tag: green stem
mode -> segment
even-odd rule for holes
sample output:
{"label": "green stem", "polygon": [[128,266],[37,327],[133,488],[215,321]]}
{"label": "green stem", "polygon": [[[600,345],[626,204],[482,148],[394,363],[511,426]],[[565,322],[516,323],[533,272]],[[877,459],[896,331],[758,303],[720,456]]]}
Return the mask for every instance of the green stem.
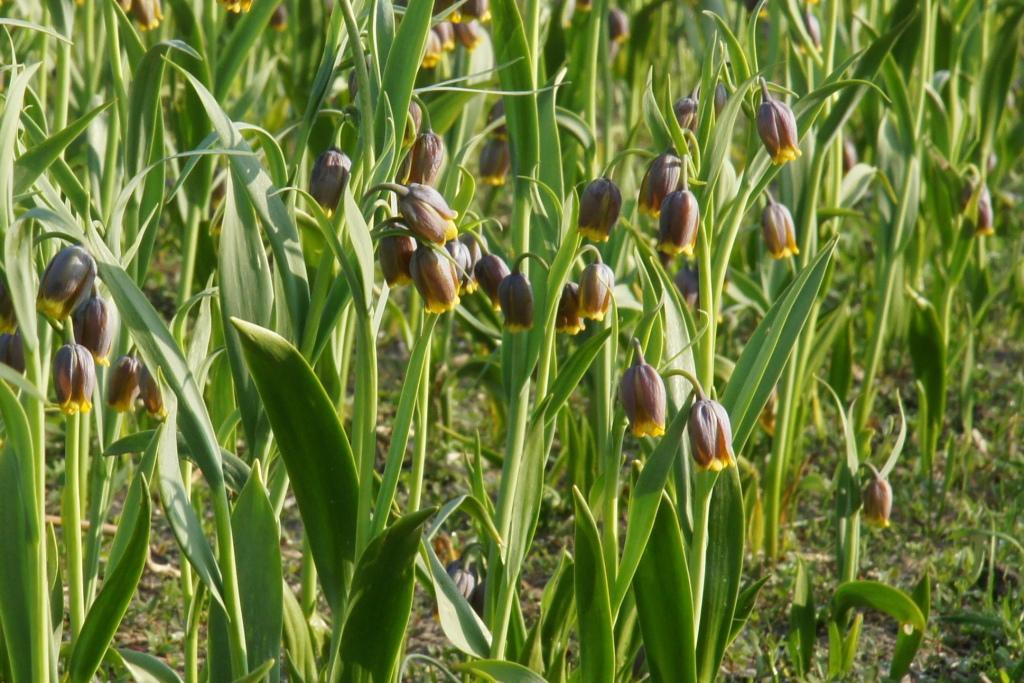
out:
{"label": "green stem", "polygon": [[693,591],[694,624],[699,625],[701,616],[705,577],[708,540],[708,522],[711,498],[719,473],[698,473],[695,480],[696,493],[695,498],[697,504],[694,509],[694,535],[690,550],[689,564],[690,568],[691,584]]}
{"label": "green stem", "polygon": [[[427,447],[427,440],[429,425],[430,384],[431,377],[429,372],[423,372],[420,379],[416,409],[417,416],[413,462],[412,467],[412,482],[410,488],[407,512],[412,512],[420,509]],[[431,340],[427,339],[427,363],[429,364]]]}
{"label": "green stem", "polygon": [[356,325],[358,338],[356,351],[357,365],[357,378],[353,424],[354,432],[353,445],[359,467],[359,498],[357,534],[357,552],[361,552],[370,541],[373,477],[376,451],[377,385],[378,378],[376,345],[372,320],[367,312],[357,312]]}
{"label": "green stem", "polygon": [[316,594],[317,574],[315,565],[312,560],[311,548],[307,537],[303,539],[303,550],[301,570],[301,604],[303,613],[308,621],[312,616],[316,607]]}
{"label": "green stem", "polygon": [[235,678],[245,676],[248,672],[246,641],[237,577],[230,510],[225,487],[222,483],[213,493],[214,516],[217,533],[219,560],[223,581],[224,597],[228,620],[228,635],[230,644],[232,673]]}
{"label": "green stem", "polygon": [[195,203],[189,206],[188,218],[183,238],[183,245],[181,275],[179,286],[179,304],[187,300],[191,292],[195,269],[195,262],[198,248],[199,232],[201,213],[199,208]]}
{"label": "green stem", "polygon": [[84,623],[85,615],[84,585],[82,559],[81,528],[80,479],[80,428],[81,414],[67,416],[65,440],[65,479],[62,498],[63,516],[62,522],[67,556],[67,566],[69,590],[69,605],[72,643],[76,639]]}

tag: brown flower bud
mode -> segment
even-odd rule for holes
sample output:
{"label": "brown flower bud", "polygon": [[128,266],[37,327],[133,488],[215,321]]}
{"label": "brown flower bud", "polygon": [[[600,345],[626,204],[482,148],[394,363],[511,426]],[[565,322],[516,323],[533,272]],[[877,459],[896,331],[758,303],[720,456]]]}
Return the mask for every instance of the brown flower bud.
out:
{"label": "brown flower bud", "polygon": [[445,159],[445,151],[443,139],[432,131],[428,131],[419,135],[405,158],[400,172],[401,182],[408,183],[418,183],[432,186],[436,183]]}
{"label": "brown flower bud", "polygon": [[82,303],[74,312],[72,316],[75,340],[91,352],[96,364],[103,366],[109,365],[108,357],[111,349],[116,325],[114,312],[106,301],[94,293]]}
{"label": "brown flower bud", "polygon": [[135,357],[124,355],[116,360],[110,370],[107,387],[107,403],[115,412],[126,412],[132,409],[134,403],[139,394],[139,383],[142,370],[142,363]]}
{"label": "brown flower bud", "polygon": [[424,301],[426,309],[432,313],[439,314],[452,310],[459,302],[459,278],[455,265],[447,255],[426,244],[421,244],[413,254],[410,264],[411,279]]}
{"label": "brown flower bud", "polygon": [[86,250],[77,245],[64,247],[53,258],[47,266],[41,278],[37,298],[37,310],[48,317],[60,320],[66,318],[89,294],[92,289],[96,275],[96,263]]}
{"label": "brown flower bud", "polygon": [[[456,5],[456,0],[434,0],[434,7],[433,12],[436,16],[447,11],[454,5]],[[462,21],[462,14],[461,5],[460,5],[447,14],[447,19],[454,23],[458,23]]]}
{"label": "brown flower bud", "polygon": [[475,574],[467,569],[461,560],[455,560],[446,565],[446,572],[452,580],[456,588],[463,597],[468,601],[471,597],[478,584],[478,580]]}
{"label": "brown flower bud", "polygon": [[638,437],[647,435],[657,437],[665,433],[666,395],[663,380],[654,367],[646,363],[639,350],[633,365],[624,373],[620,385],[620,393],[625,414],[630,423],[633,434]]}
{"label": "brown flower bud", "polygon": [[454,25],[454,34],[459,43],[468,51],[474,51],[484,39],[484,31],[479,22],[475,20],[466,22],[466,21]]}
{"label": "brown flower bud", "polygon": [[286,3],[281,3],[276,7],[269,20],[269,24],[272,29],[278,32],[282,32],[287,29],[288,21],[288,9]]}
{"label": "brown flower bud", "polygon": [[757,129],[763,143],[775,164],[783,164],[802,156],[798,144],[799,140],[795,116],[787,104],[770,96],[766,84],[762,81],[762,101],[758,111],[757,120]]}
{"label": "brown flower bud", "polygon": [[410,263],[413,255],[417,248],[417,244],[414,238],[409,235],[388,235],[380,239],[378,246],[378,258],[383,276],[389,286],[396,287],[411,282]]}
{"label": "brown flower bud", "polygon": [[667,195],[677,189],[682,173],[682,160],[675,154],[674,150],[669,150],[656,157],[650,164],[642,180],[639,192],[638,202],[641,213],[657,218],[660,214],[662,203]]}
{"label": "brown flower bud", "polygon": [[843,143],[843,166],[844,172],[848,172],[859,162],[858,153],[855,142],[849,137],[845,137]]}
{"label": "brown flower bud", "polygon": [[762,230],[766,246],[773,258],[778,259],[787,258],[799,253],[795,238],[795,230],[792,217],[787,207],[770,199],[762,214]]}
{"label": "brown flower bud", "polygon": [[53,363],[53,373],[56,398],[61,410],[68,416],[91,410],[91,398],[96,385],[95,365],[90,351],[80,344],[66,344],[58,350]]}
{"label": "brown flower bud", "polygon": [[577,334],[584,329],[585,325],[579,311],[579,288],[577,284],[569,282],[564,285],[559,302],[555,320],[557,332],[573,335]]}
{"label": "brown flower bud", "polygon": [[157,28],[163,19],[161,0],[131,0],[131,13],[141,31],[148,31]]}
{"label": "brown flower bud", "polygon": [[613,270],[599,260],[588,265],[583,271],[580,278],[579,295],[579,311],[582,318],[602,321],[609,310],[613,299],[613,292],[615,284],[615,278]]}
{"label": "brown flower bud", "polygon": [[691,310],[696,310],[699,305],[699,292],[700,288],[699,273],[696,267],[691,267],[684,265],[676,274],[674,281],[681,294],[684,301]]}
{"label": "brown flower bud", "polygon": [[659,235],[658,248],[661,252],[673,255],[682,254],[693,256],[699,230],[699,208],[696,196],[685,187],[669,194],[663,201],[659,218]]}
{"label": "brown flower bud", "polygon": [[498,287],[498,297],[505,320],[505,327],[511,332],[518,332],[528,330],[533,326],[533,294],[532,287],[526,275],[517,269],[501,281]]}
{"label": "brown flower bud", "polygon": [[423,69],[433,69],[440,63],[444,50],[443,39],[435,30],[431,29],[427,34],[421,65]]}
{"label": "brown flower bud", "polygon": [[622,202],[621,194],[616,184],[608,178],[604,177],[591,181],[586,187],[581,195],[580,200],[578,220],[578,230],[585,237],[595,242],[604,242],[608,240],[611,230],[619,218]]}
{"label": "brown flower bud", "polygon": [[475,278],[481,289],[491,302],[492,307],[496,310],[500,310],[501,306],[498,290],[501,282],[510,275],[510,270],[507,264],[499,257],[493,254],[486,254],[481,257],[474,267]]}
{"label": "brown flower bud", "polygon": [[458,232],[454,220],[459,214],[450,208],[442,195],[435,189],[427,185],[413,183],[407,186],[405,194],[399,193],[398,209],[411,230],[426,241],[441,244],[456,237]]}
{"label": "brown flower bud", "polygon": [[510,148],[507,138],[493,137],[486,142],[481,150],[479,165],[480,178],[483,183],[493,186],[500,186],[504,184],[511,165]]}
{"label": "brown flower bud", "polygon": [[968,183],[964,188],[961,197],[961,210],[966,211],[975,192],[978,191],[977,208],[977,220],[975,224],[975,235],[986,236],[994,234],[992,198],[988,186],[983,184],[979,191],[973,183]]}
{"label": "brown flower bud", "polygon": [[688,429],[692,455],[701,471],[719,471],[735,464],[735,458],[733,450],[731,424],[728,414],[723,406],[716,401],[701,397],[692,406],[688,421]]}
{"label": "brown flower bud", "polygon": [[862,494],[863,512],[865,521],[874,526],[881,528],[887,528],[890,524],[890,519],[892,504],[892,491],[890,483],[877,472],[874,472]]}
{"label": "brown flower bud", "polygon": [[821,30],[819,20],[809,9],[804,11],[802,16],[805,30],[810,38],[815,49],[821,50]]}
{"label": "brown flower bud", "polygon": [[413,143],[421,128],[423,115],[421,107],[415,100],[411,100],[409,105],[406,126],[403,138],[403,146],[407,146]]}
{"label": "brown flower bud", "polygon": [[449,52],[455,49],[455,34],[454,25],[449,21],[444,21],[435,25],[431,30],[437,35],[440,40],[443,51]]}
{"label": "brown flower bud", "polygon": [[0,362],[10,367],[22,375],[25,371],[25,362],[23,342],[20,332],[16,332],[12,334],[6,333],[0,335]]}
{"label": "brown flower bud", "polygon": [[314,163],[309,184],[309,192],[329,217],[337,208],[341,197],[347,184],[351,170],[351,160],[336,148],[332,147],[319,155]]}
{"label": "brown flower bud", "polygon": [[490,20],[491,14],[489,7],[489,0],[466,0],[460,7],[460,9],[464,23],[468,23],[466,19],[474,19],[485,23]]}
{"label": "brown flower bud", "polygon": [[777,390],[774,386],[758,418],[761,425],[770,436],[773,436],[775,432],[777,404],[778,400]]}
{"label": "brown flower bud", "polygon": [[139,373],[139,378],[138,385],[140,398],[146,411],[152,416],[159,419],[166,417],[167,413],[164,404],[160,387],[156,379],[144,364]]}
{"label": "brown flower bud", "polygon": [[610,7],[608,14],[608,22],[609,38],[614,45],[620,45],[626,42],[630,36],[630,25],[629,18],[625,11],[617,7]]}
{"label": "brown flower bud", "polygon": [[[473,271],[483,255],[480,243],[472,233],[467,232],[459,236],[459,239],[467,248],[470,258],[470,270]],[[474,281],[474,290],[475,288],[475,273],[471,271]]]}
{"label": "brown flower bud", "polygon": [[675,116],[680,128],[696,131],[697,127],[698,102],[695,97],[689,96],[685,96],[678,99],[674,104],[673,108]]}
{"label": "brown flower bud", "polygon": [[459,282],[459,293],[472,293],[477,287],[475,279],[472,276],[472,257],[468,248],[461,240],[456,239],[449,241],[445,244],[445,248],[455,263]]}

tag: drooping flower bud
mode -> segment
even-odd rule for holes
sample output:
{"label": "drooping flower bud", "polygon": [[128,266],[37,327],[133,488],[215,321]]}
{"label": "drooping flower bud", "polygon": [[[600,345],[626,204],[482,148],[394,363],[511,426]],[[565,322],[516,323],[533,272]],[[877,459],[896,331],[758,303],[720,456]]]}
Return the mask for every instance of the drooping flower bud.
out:
{"label": "drooping flower bud", "polygon": [[798,145],[799,141],[796,122],[793,112],[787,104],[770,96],[766,85],[762,80],[762,101],[759,108],[757,118],[757,129],[763,143],[775,164],[782,164],[796,159],[802,155]]}
{"label": "drooping flower bud", "polygon": [[448,241],[445,245],[445,249],[454,260],[459,281],[459,293],[470,293],[476,289],[476,282],[472,275],[472,257],[468,248],[460,239]]}
{"label": "drooping flower bud", "polygon": [[484,36],[484,31],[479,22],[474,20],[453,25],[455,38],[466,50],[471,52],[476,49],[483,40]]}
{"label": "drooping flower bud", "polygon": [[591,181],[586,187],[580,197],[578,220],[578,230],[585,237],[595,242],[604,242],[608,240],[611,230],[619,218],[622,202],[621,194],[616,184],[608,178],[603,177]]}
{"label": "drooping flower bud", "polygon": [[337,209],[339,202],[349,178],[351,170],[351,160],[336,148],[332,147],[319,155],[312,168],[309,186],[309,192],[329,217]]}
{"label": "drooping flower bud", "polygon": [[868,482],[862,494],[863,514],[865,521],[874,526],[881,528],[887,528],[890,524],[890,519],[892,504],[892,491],[890,483],[876,471]]}
{"label": "drooping flower bud", "polygon": [[630,36],[630,27],[629,16],[621,9],[617,7],[611,7],[608,12],[608,22],[609,38],[613,45],[620,45],[626,42]]}
{"label": "drooping flower bud", "polygon": [[25,371],[25,362],[23,342],[20,332],[16,332],[12,334],[8,333],[0,334],[0,363],[10,367],[22,375]]}
{"label": "drooping flower bud", "polygon": [[411,279],[424,301],[424,305],[429,312],[439,314],[452,310],[459,302],[459,277],[455,265],[447,255],[426,244],[421,244],[413,254],[410,264]]}
{"label": "drooping flower bud", "polygon": [[533,295],[532,286],[527,277],[518,268],[506,277],[498,285],[498,296],[505,321],[505,327],[511,332],[518,332],[531,329],[533,324]]}
{"label": "drooping flower bud", "polygon": [[481,150],[479,164],[480,178],[483,183],[493,186],[500,186],[504,184],[511,165],[509,141],[505,138],[493,137],[486,142]]}
{"label": "drooping flower bud", "polygon": [[577,284],[569,282],[564,285],[559,302],[555,319],[556,331],[570,335],[576,335],[586,327],[580,315],[579,308],[579,288]]}
{"label": "drooping flower bud", "polygon": [[13,300],[9,289],[4,278],[0,276],[0,333],[13,333],[17,328],[17,320],[13,305]]}
{"label": "drooping flower bud", "polygon": [[161,390],[156,378],[144,364],[139,374],[139,380],[138,384],[139,392],[139,396],[146,411],[152,416],[159,419],[166,417],[167,413],[165,408]]}
{"label": "drooping flower bud", "polygon": [[963,189],[961,197],[961,210],[966,211],[975,192],[978,191],[977,208],[977,219],[974,234],[980,236],[988,236],[994,234],[992,198],[987,184],[983,184],[979,191],[974,183],[968,183]]}
{"label": "drooping flower bud", "polygon": [[470,258],[470,269],[473,280],[473,289],[475,290],[476,286],[475,275],[475,267],[482,257],[483,253],[480,242],[476,238],[473,233],[467,232],[459,236],[459,239],[467,248]]}
{"label": "drooping flower bud", "polygon": [[684,265],[675,275],[674,281],[681,294],[684,301],[691,310],[696,310],[699,305],[699,293],[700,287],[699,274],[697,268]]}
{"label": "drooping flower bud", "polygon": [[487,296],[495,310],[500,310],[501,306],[498,290],[501,282],[510,275],[510,269],[503,259],[493,254],[486,254],[481,257],[475,266],[474,273],[477,282],[483,293]]}
{"label": "drooping flower bud", "polygon": [[77,343],[87,348],[92,353],[95,363],[102,366],[110,365],[108,357],[111,349],[116,325],[114,312],[107,302],[97,294],[93,294],[74,310],[72,317],[75,339]]}
{"label": "drooping flower bud", "polygon": [[695,132],[697,128],[698,100],[691,96],[685,96],[677,99],[673,106],[673,110],[677,121],[681,129],[688,129]]}
{"label": "drooping flower bud", "polygon": [[409,235],[388,235],[380,239],[378,246],[378,258],[383,276],[390,287],[396,287],[411,282],[410,265],[412,257],[417,248],[416,240]]}
{"label": "drooping flower bud", "polygon": [[412,183],[404,188],[404,192],[399,192],[398,209],[410,229],[424,240],[437,244],[441,244],[456,237],[457,231],[455,220],[459,214],[450,208],[442,195],[435,189],[427,185]]}
{"label": "drooping flower bud", "polygon": [[107,387],[107,403],[115,412],[126,412],[132,409],[135,401],[139,394],[139,383],[143,367],[141,362],[135,357],[124,355],[116,360],[110,370]]}
{"label": "drooping flower bud", "polygon": [[148,31],[157,28],[163,19],[161,0],[131,0],[131,13],[141,31]]}
{"label": "drooping flower bud", "polygon": [[641,213],[657,218],[660,214],[662,204],[666,196],[677,189],[682,172],[682,160],[675,154],[674,150],[669,150],[656,157],[649,166],[642,180],[639,192],[638,203]]}
{"label": "drooping flower bud", "polygon": [[595,261],[584,268],[580,277],[579,294],[579,311],[582,318],[602,321],[610,308],[612,302],[615,283],[614,273],[610,267],[599,261]]}
{"label": "drooping flower bud", "polygon": [[455,36],[454,25],[449,21],[444,21],[435,25],[431,30],[436,33],[440,40],[442,48],[445,52],[449,52],[455,49]]}
{"label": "drooping flower bud", "polygon": [[771,437],[775,433],[777,405],[778,401],[777,390],[774,386],[758,418],[760,424]]}
{"label": "drooping flower bud", "polygon": [[489,0],[467,0],[459,7],[465,24],[467,19],[475,19],[480,22],[485,23],[490,20],[491,14],[489,7]]}
{"label": "drooping flower bud", "polygon": [[[457,4],[455,0],[434,0],[434,6],[433,13],[436,15],[441,14],[449,10],[452,6]],[[447,15],[447,19],[454,23],[458,23],[462,21],[462,14],[461,5],[459,5]]]}
{"label": "drooping flower bud", "polygon": [[288,9],[286,3],[281,3],[276,7],[269,20],[269,24],[272,29],[278,32],[282,32],[287,29],[288,21]]}
{"label": "drooping flower bud", "polygon": [[404,160],[400,174],[401,182],[408,183],[418,183],[432,186],[436,183],[445,159],[445,151],[443,139],[431,130],[419,135]]}
{"label": "drooping flower bud", "polygon": [[421,65],[423,69],[434,69],[440,62],[444,51],[443,38],[432,28],[427,34]]}
{"label": "drooping flower bud", "polygon": [[723,83],[719,82],[715,90],[714,103],[715,114],[718,118],[728,101],[728,91]]}
{"label": "drooping flower bud", "polygon": [[67,415],[88,412],[92,405],[91,400],[96,384],[95,365],[90,351],[80,344],[66,344],[58,350],[53,362],[53,372],[56,397],[61,410]]}
{"label": "drooping flower bud", "polygon": [[697,199],[693,193],[686,188],[684,182],[684,188],[670,193],[663,202],[659,218],[659,233],[658,250],[664,253],[674,255],[682,254],[693,256],[699,230],[699,208]]}
{"label": "drooping flower bud", "polygon": [[701,396],[693,405],[688,420],[688,429],[692,455],[699,469],[703,471],[719,471],[735,464],[735,458],[733,450],[731,424],[728,414],[721,403]]}
{"label": "drooping flower bud", "polygon": [[592,0],[576,0],[575,5],[575,10],[581,13],[590,12],[592,9]]}
{"label": "drooping flower bud", "polygon": [[792,217],[787,207],[769,198],[769,201],[762,213],[762,230],[766,247],[773,258],[778,259],[787,258],[799,253],[795,237],[795,230]]}
{"label": "drooping flower bud", "polygon": [[452,580],[456,588],[465,599],[469,601],[478,584],[478,580],[475,574],[466,567],[461,560],[455,560],[446,565],[446,572]]}
{"label": "drooping flower bud", "polygon": [[494,128],[491,134],[494,137],[503,139],[507,138],[507,127],[504,121],[505,112],[503,99],[498,98],[491,107],[488,113],[487,120],[488,126],[502,119],[502,123]]}
{"label": "drooping flower bud", "polygon": [[660,436],[665,433],[666,395],[663,380],[654,367],[646,363],[638,348],[636,358],[633,365],[624,373],[620,385],[620,392],[625,414],[630,423],[632,433],[636,436]]}
{"label": "drooping flower bud", "polygon": [[96,275],[96,263],[88,252],[80,246],[66,246],[56,254],[47,266],[41,278],[37,298],[37,310],[48,317],[60,320],[66,318],[89,294],[92,289]]}

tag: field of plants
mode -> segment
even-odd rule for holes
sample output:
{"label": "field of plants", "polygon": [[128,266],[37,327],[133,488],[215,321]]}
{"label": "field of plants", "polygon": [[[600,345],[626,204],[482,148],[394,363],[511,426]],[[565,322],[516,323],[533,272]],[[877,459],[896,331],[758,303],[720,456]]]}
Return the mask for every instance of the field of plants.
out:
{"label": "field of plants", "polygon": [[709,682],[717,680],[1024,681],[1024,246],[1018,200],[1024,192],[1024,3],[1016,0],[127,0],[0,0],[0,681],[15,683],[290,681]]}

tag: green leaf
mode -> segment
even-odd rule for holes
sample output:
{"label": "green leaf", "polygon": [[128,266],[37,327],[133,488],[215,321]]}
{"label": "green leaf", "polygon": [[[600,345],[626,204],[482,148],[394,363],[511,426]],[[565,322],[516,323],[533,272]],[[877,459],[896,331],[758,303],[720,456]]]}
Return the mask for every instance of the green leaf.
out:
{"label": "green leaf", "polygon": [[816,615],[810,575],[802,559],[798,559],[797,570],[793,586],[793,596],[790,608],[789,621],[790,628],[787,639],[790,656],[798,676],[804,676],[810,671],[816,639]]}
{"label": "green leaf", "polygon": [[639,620],[652,681],[677,682],[697,681],[696,667],[694,611],[690,576],[682,537],[675,509],[668,497],[663,494],[652,531],[633,580]]}
{"label": "green leaf", "polygon": [[831,608],[833,614],[840,614],[851,608],[870,608],[887,614],[899,622],[902,630],[909,635],[914,631],[924,631],[927,623],[923,613],[916,603],[904,592],[889,585],[874,581],[849,581],[839,586],[832,597]]}
{"label": "green leaf", "polygon": [[523,666],[512,662],[497,660],[476,660],[460,665],[459,669],[476,675],[487,681],[493,681],[497,683],[548,683],[543,677]]}
{"label": "green leaf", "polygon": [[[96,599],[89,608],[86,619],[71,651],[69,667],[69,678],[72,683],[88,683],[97,671],[134,595],[149,556],[149,543],[151,516],[149,496],[141,496],[139,500],[140,510],[134,517],[133,528],[120,560],[114,568],[106,573],[102,589]],[[137,483],[142,490],[148,490],[148,482],[142,477]]]}
{"label": "green leaf", "polygon": [[313,371],[295,347],[274,332],[234,318],[232,322],[239,333],[246,360],[262,400],[287,470],[327,600],[336,614],[343,609],[348,580],[355,557],[358,483],[352,450],[332,403]]}
{"label": "green leaf", "polygon": [[581,680],[589,683],[599,681],[613,681],[615,670],[615,645],[606,571],[599,533],[593,517],[581,492],[574,486],[573,491],[575,503],[575,563],[574,578],[580,649]]}
{"label": "green leaf", "polygon": [[428,556],[437,605],[438,617],[443,631],[451,643],[462,652],[475,657],[486,658],[490,652],[491,636],[486,626],[467,601],[438,559],[429,543],[424,543],[423,547]]}
{"label": "green leaf", "polygon": [[[428,34],[434,5],[433,0],[410,0],[400,23],[393,43],[388,53],[381,78],[381,87],[374,126],[376,137],[376,147],[379,152],[390,142],[398,147],[404,134],[406,118],[416,77],[420,66]],[[395,141],[385,141],[385,116],[389,110],[395,118]]]}
{"label": "green leaf", "polygon": [[276,0],[255,0],[249,10],[244,13],[231,29],[227,43],[218,49],[215,78],[215,93],[218,100],[223,101],[254,45],[269,29],[268,25],[271,16],[280,3]]}
{"label": "green leaf", "polygon": [[731,379],[722,395],[721,401],[732,419],[734,450],[740,451],[755,426],[759,415],[783,371],[786,362],[804,326],[836,247],[838,238],[834,238],[830,243],[826,244],[812,262],[806,266],[773,305],[746,344],[734,368]]}
{"label": "green leaf", "polygon": [[296,226],[270,178],[235,125],[223,110],[209,91],[191,74],[179,69],[195,90],[224,148],[240,152],[227,155],[235,180],[244,186],[250,202],[267,234],[275,259],[275,265],[283,287],[285,301],[292,327],[296,331],[302,331],[309,304],[309,289],[303,253]]}
{"label": "green leaf", "polygon": [[181,683],[181,679],[174,670],[161,660],[151,655],[138,651],[126,649],[120,649],[116,651],[122,665],[136,683]]}
{"label": "green leaf", "polygon": [[70,124],[63,130],[53,134],[42,143],[32,146],[16,160],[14,170],[14,191],[16,195],[27,191],[38,177],[61,155],[66,148],[84,132],[95,117],[110,107],[113,102],[107,102],[94,108]]}
{"label": "green leaf", "polygon": [[340,680],[344,683],[361,680],[390,681],[394,675],[411,610],[415,575],[414,563],[424,523],[437,510],[425,509],[404,516],[371,541],[360,558],[352,583],[351,598],[341,637],[339,661],[342,668]]}
{"label": "green leaf", "polygon": [[[901,628],[899,632],[890,667],[889,677],[893,680],[902,680],[908,673],[912,662],[923,640],[924,631],[915,629],[909,633]],[[918,583],[911,597],[920,610],[926,621],[929,617],[931,602],[931,578],[927,572]]]}

